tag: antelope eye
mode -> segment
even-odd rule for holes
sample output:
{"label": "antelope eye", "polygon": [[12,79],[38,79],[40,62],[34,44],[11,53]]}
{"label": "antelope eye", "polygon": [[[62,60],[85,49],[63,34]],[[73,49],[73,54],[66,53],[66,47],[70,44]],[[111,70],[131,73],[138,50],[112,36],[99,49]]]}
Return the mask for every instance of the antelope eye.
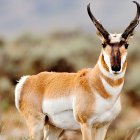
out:
{"label": "antelope eye", "polygon": [[104,43],[102,43],[102,47],[105,48],[106,46],[106,44]]}
{"label": "antelope eye", "polygon": [[126,43],[125,46],[126,50],[128,48],[129,44]]}

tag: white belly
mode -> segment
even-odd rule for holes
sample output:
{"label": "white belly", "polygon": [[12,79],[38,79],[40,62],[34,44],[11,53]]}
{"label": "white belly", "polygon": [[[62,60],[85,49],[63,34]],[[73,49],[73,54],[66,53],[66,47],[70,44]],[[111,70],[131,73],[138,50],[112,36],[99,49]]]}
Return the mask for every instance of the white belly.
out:
{"label": "white belly", "polygon": [[[49,121],[55,126],[59,128],[72,130],[76,130],[80,129],[80,125],[78,123],[75,119],[73,113],[73,99],[70,97],[63,97],[63,98],[48,100],[44,100],[42,106],[43,113],[47,115],[49,117]],[[121,109],[120,101],[119,97],[115,104],[113,100],[109,100],[111,101],[101,98],[103,97],[97,96],[96,99],[95,106],[93,107],[94,111],[94,115],[88,120],[91,125],[93,125],[96,123],[110,122],[111,121],[116,118],[116,117],[119,113]]]}
{"label": "white belly", "polygon": [[74,130],[80,129],[80,125],[76,121],[74,118],[72,105],[72,101],[73,101],[71,97],[64,97],[62,98],[50,100],[44,100],[42,105],[43,113],[47,115],[49,117],[49,121],[54,125],[59,128],[65,129]]}
{"label": "white belly", "polygon": [[59,128],[72,130],[76,130],[80,129],[80,125],[76,122],[73,115],[73,111],[72,110],[68,110],[68,111],[59,112],[58,114],[55,114],[51,116],[49,116],[51,123],[55,125],[55,126]]}

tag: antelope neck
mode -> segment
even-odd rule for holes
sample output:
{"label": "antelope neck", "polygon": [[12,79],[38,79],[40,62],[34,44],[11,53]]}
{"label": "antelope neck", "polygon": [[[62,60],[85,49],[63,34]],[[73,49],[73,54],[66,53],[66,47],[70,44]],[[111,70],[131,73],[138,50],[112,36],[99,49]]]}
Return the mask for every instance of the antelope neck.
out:
{"label": "antelope neck", "polygon": [[110,73],[107,66],[104,61],[104,59],[102,55],[100,55],[98,62],[93,70],[91,78],[92,80],[92,84],[91,84],[95,91],[101,96],[106,99],[111,99],[109,98],[116,97],[116,99],[119,95],[123,86],[124,80],[125,69],[122,73],[121,73],[117,75],[114,75]]}

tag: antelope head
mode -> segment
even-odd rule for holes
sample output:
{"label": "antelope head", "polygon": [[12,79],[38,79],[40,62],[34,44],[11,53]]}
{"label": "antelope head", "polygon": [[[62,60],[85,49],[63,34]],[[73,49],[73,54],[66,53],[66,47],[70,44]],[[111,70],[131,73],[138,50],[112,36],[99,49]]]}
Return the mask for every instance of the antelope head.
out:
{"label": "antelope head", "polygon": [[125,29],[123,33],[119,34],[112,34],[107,31],[103,26],[94,16],[91,12],[90,7],[90,3],[87,7],[88,14],[94,24],[97,29],[97,33],[102,41],[102,53],[104,60],[104,61],[108,68],[110,73],[114,74],[118,74],[122,72],[123,70],[123,66],[125,61],[126,63],[127,55],[127,50],[129,43],[128,45],[129,38],[133,36],[133,33],[135,28],[139,23],[140,10],[140,6],[138,2],[134,1],[132,1],[136,4],[137,8],[137,12],[135,17],[131,22],[129,26]]}

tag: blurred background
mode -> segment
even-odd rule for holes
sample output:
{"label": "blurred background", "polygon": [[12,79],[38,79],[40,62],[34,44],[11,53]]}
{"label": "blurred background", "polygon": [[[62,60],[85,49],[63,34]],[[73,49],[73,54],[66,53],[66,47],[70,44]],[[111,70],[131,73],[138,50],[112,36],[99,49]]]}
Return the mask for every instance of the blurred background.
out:
{"label": "blurred background", "polygon": [[[28,131],[24,119],[19,114],[15,108],[14,103],[14,91],[15,85],[21,76],[26,75],[36,74],[42,71],[74,72],[75,72],[83,68],[93,67],[97,61],[101,48],[101,43],[96,34],[95,28],[88,16],[86,9],[87,4],[90,2],[92,11],[96,17],[100,20],[106,29],[110,32],[123,32],[130,22],[134,17],[136,13],[136,7],[131,0],[96,0],[92,1],[86,0],[32,0],[1,0],[0,3],[0,140],[23,140],[28,139]],[[122,93],[122,110],[120,114],[110,127],[106,140],[124,140],[126,135],[132,130],[140,126],[140,51],[140,24],[135,31],[135,35],[130,44],[128,51],[128,66],[125,83]],[[136,140],[140,139],[138,135]]]}

